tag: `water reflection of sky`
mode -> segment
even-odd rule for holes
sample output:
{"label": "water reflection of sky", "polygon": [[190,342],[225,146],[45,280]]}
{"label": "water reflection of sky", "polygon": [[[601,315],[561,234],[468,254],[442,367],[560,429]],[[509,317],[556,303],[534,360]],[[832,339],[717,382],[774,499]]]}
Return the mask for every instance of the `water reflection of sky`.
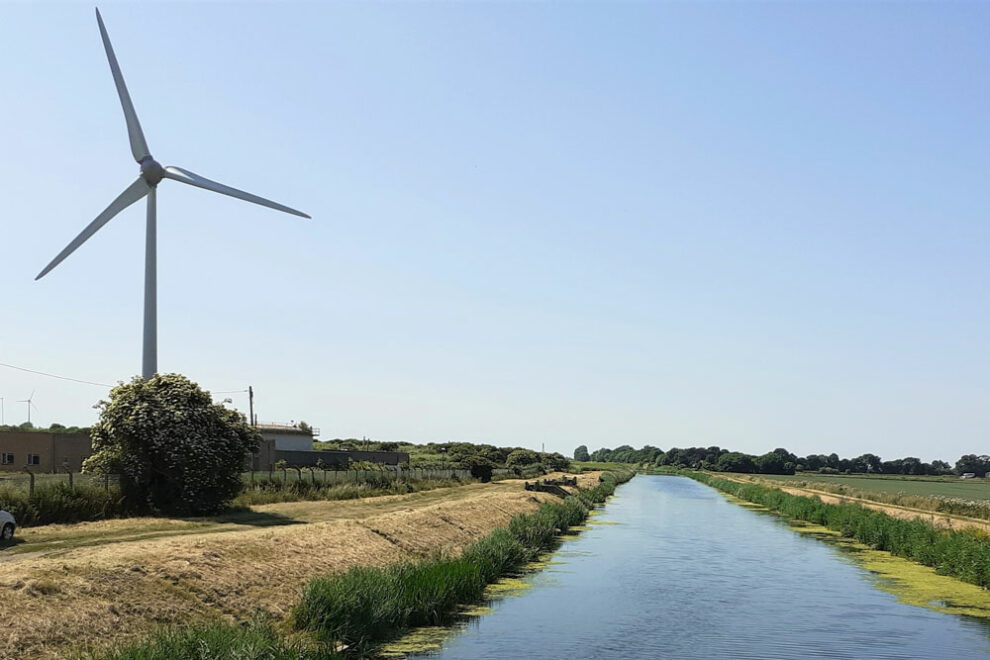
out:
{"label": "water reflection of sky", "polygon": [[816,539],[795,533],[778,519],[730,503],[713,490],[685,478],[640,476],[624,486],[600,516],[619,525],[596,525],[562,547],[553,564],[531,578],[533,587],[521,596],[495,602],[493,614],[476,618],[447,640],[439,658],[520,658],[532,655],[567,658],[923,658],[984,658],[990,650],[983,623],[897,602],[895,595],[876,589],[864,570],[842,557],[841,551]]}

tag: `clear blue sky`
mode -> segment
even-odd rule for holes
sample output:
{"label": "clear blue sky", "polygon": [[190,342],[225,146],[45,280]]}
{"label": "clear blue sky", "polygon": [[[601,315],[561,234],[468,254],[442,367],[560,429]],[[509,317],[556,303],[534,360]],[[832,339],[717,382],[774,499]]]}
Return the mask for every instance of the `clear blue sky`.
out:
{"label": "clear blue sky", "polygon": [[[307,420],[330,436],[425,441],[470,440],[571,452],[576,445],[720,446],[760,453],[781,445],[793,451],[947,459],[990,449],[990,224],[990,92],[990,5],[979,3],[323,3],[104,4],[100,7],[155,158],[302,209],[315,218],[307,221],[168,181],[159,188],[159,368],[183,373],[216,392],[255,386],[261,420]],[[128,208],[40,283],[32,277],[137,175],[91,4],[3,4],[0,8],[1,145],[0,362],[108,384],[140,371],[144,210]],[[35,389],[36,421],[86,424],[104,389],[0,369],[6,422],[25,420],[24,398]]]}

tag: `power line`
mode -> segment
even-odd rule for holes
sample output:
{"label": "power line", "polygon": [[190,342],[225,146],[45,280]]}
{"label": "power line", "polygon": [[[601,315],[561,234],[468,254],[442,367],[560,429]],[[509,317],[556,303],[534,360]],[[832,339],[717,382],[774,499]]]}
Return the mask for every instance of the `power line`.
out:
{"label": "power line", "polygon": [[[43,372],[13,365],[0,362],[0,367],[5,367],[20,371],[73,382],[103,387],[110,388],[115,387],[115,385],[111,385],[69,377]],[[213,394],[247,393],[248,389],[241,390],[221,391],[212,391]]]}
{"label": "power line", "polygon": [[108,388],[115,387],[112,385],[57,375],[49,373],[38,371],[0,362],[0,366],[20,371],[44,376],[74,382]]}

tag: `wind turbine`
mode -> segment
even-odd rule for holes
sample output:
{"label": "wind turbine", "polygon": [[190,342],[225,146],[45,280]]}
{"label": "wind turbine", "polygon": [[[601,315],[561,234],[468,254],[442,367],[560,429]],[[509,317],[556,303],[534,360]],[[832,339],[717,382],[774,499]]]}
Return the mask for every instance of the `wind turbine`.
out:
{"label": "wind turbine", "polygon": [[142,377],[149,380],[157,371],[156,195],[158,184],[165,178],[237,198],[305,218],[311,217],[297,210],[205,178],[182,168],[172,166],[164,167],[151,156],[99,10],[96,15],[104,46],[126,121],[132,155],[140,166],[140,176],[129,186],[41,271],[35,279],[40,279],[53,269],[86,241],[115,216],[129,206],[147,196],[147,210],[145,256],[144,317]]}
{"label": "wind turbine", "polygon": [[37,411],[37,407],[33,404],[33,397],[36,390],[32,390],[32,392],[29,398],[25,400],[17,401],[20,403],[27,403],[28,418],[27,420],[30,425],[31,421],[31,411],[33,407]]}

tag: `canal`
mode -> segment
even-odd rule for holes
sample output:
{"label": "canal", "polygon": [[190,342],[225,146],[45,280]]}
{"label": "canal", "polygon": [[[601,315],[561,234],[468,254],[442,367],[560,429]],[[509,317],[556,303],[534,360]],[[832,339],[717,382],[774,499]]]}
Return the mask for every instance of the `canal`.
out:
{"label": "canal", "polygon": [[567,659],[640,658],[985,658],[990,652],[987,623],[898,602],[896,597],[876,587],[876,580],[839,548],[793,531],[782,519],[734,504],[713,489],[683,477],[639,476],[620,488],[588,530],[565,542],[548,567],[527,579],[531,586],[518,596],[495,601],[492,613],[471,619],[445,639],[442,650],[411,657],[491,659],[542,657]]}

